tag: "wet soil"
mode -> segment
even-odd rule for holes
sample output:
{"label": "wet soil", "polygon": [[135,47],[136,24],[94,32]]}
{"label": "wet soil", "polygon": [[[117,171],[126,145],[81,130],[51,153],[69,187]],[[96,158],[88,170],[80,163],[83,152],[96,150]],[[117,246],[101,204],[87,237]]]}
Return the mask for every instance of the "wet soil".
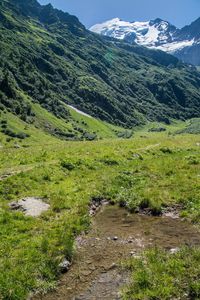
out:
{"label": "wet soil", "polygon": [[157,246],[173,252],[183,245],[187,245],[191,246],[196,245],[200,246],[200,233],[189,223],[180,219],[168,217],[156,217],[141,215],[129,214],[125,209],[109,205],[103,207],[99,213],[93,218],[93,222],[91,230],[88,235],[82,236],[77,239],[77,252],[69,272],[62,277],[56,290],[46,295],[38,295],[33,299],[52,300],[56,299],[61,300],[116,300],[121,299],[120,294],[121,289],[128,281],[128,274],[120,268],[120,262],[132,256],[137,256],[145,248],[153,246]]}

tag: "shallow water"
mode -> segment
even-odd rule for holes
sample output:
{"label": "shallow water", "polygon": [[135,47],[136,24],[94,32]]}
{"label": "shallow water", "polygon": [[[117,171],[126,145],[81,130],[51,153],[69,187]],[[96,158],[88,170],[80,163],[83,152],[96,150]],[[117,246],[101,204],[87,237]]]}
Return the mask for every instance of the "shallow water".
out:
{"label": "shallow water", "polygon": [[167,217],[152,217],[140,215],[131,215],[126,210],[113,206],[105,206],[97,215],[93,220],[92,228],[88,235],[77,238],[77,253],[74,259],[74,263],[68,273],[62,277],[56,291],[43,296],[38,296],[33,299],[50,300],[56,299],[77,300],[115,300],[120,299],[120,290],[128,281],[128,274],[121,270],[118,265],[120,261],[133,255],[137,255],[145,248],[153,246],[157,246],[169,250],[185,245],[196,245],[200,246],[200,233],[189,223],[180,219],[174,219]]}

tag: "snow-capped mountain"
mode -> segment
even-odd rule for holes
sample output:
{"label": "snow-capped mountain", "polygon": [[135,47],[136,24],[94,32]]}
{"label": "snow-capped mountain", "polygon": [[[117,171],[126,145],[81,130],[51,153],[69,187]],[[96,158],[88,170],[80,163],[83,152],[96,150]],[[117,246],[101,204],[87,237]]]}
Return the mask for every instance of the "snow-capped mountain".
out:
{"label": "snow-capped mountain", "polygon": [[125,41],[132,44],[134,43],[151,48],[162,50],[172,54],[183,60],[183,61],[197,65],[200,65],[200,18],[194,22],[192,24],[181,29],[179,29],[168,22],[160,19],[157,19],[145,22],[127,22],[116,18],[100,24],[97,24],[91,27],[90,30],[96,33],[111,37]]}

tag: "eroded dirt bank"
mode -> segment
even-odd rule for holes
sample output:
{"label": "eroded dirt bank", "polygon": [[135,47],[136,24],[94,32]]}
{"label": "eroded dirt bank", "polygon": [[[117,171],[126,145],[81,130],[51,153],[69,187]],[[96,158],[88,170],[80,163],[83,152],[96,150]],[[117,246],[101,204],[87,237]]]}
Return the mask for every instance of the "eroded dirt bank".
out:
{"label": "eroded dirt bank", "polygon": [[94,217],[92,228],[88,235],[78,238],[77,243],[77,252],[73,264],[68,273],[62,277],[56,291],[48,294],[44,296],[40,295],[33,299],[52,300],[56,299],[65,300],[114,300],[121,299],[120,294],[120,290],[128,281],[128,274],[121,270],[119,266],[120,261],[134,255],[138,255],[144,248],[152,246],[158,246],[173,252],[179,247],[185,245],[200,245],[200,234],[191,224],[179,219],[173,219],[169,217],[153,217],[141,215],[131,215],[124,209],[113,206],[106,206]]}

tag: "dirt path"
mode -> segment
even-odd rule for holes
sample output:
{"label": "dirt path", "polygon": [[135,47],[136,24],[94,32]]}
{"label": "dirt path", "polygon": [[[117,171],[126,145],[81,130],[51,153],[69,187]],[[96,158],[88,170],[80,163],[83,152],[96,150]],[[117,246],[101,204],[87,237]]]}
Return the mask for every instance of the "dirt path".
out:
{"label": "dirt path", "polygon": [[138,255],[145,247],[158,246],[170,250],[185,245],[200,245],[200,234],[195,230],[193,226],[179,219],[176,219],[135,215],[130,215],[126,210],[111,206],[106,206],[94,219],[92,229],[88,235],[80,237],[77,242],[77,252],[72,266],[68,273],[61,278],[59,285],[56,291],[44,296],[40,295],[32,299],[37,300],[65,300],[115,300],[120,299],[120,290],[128,281],[128,274],[121,270],[119,266],[120,261],[125,259],[133,255]]}

